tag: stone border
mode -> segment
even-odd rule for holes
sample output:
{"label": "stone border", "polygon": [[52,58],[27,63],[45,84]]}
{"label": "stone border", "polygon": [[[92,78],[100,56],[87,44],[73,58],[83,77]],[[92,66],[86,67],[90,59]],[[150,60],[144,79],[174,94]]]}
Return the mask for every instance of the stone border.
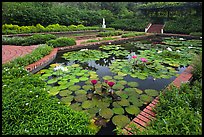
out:
{"label": "stone border", "polygon": [[[137,133],[133,133],[133,132],[130,125],[133,124],[141,130],[141,131],[145,129],[146,125],[147,127],[151,121],[155,119],[156,114],[155,114],[154,110],[156,107],[157,103],[159,103],[159,96],[157,96],[152,102],[137,115],[130,123],[123,128],[123,134],[128,135],[132,135]],[[191,72],[193,68],[192,66],[188,66],[172,83],[172,84],[178,88],[180,87],[182,83],[185,83],[192,80],[193,76],[193,74]],[[170,84],[165,88],[170,88],[171,82]]]}

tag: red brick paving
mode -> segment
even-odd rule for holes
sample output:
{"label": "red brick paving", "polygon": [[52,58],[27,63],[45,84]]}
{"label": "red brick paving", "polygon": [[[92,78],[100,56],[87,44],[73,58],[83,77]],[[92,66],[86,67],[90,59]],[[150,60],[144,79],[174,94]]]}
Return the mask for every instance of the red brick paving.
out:
{"label": "red brick paving", "polygon": [[12,60],[18,57],[23,56],[27,54],[32,52],[37,46],[38,45],[26,46],[22,46],[6,45],[2,45],[2,64],[3,64]]}

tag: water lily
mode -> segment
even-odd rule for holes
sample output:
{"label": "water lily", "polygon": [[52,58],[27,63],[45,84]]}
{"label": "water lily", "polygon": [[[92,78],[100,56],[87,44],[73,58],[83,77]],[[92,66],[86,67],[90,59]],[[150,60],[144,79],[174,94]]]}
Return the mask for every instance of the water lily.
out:
{"label": "water lily", "polygon": [[188,48],[190,49],[194,47],[189,46]]}
{"label": "water lily", "polygon": [[108,80],[104,80],[104,81],[107,85],[108,81]]}
{"label": "water lily", "polygon": [[109,81],[108,84],[111,88],[115,83],[116,82]]}
{"label": "water lily", "polygon": [[143,62],[147,62],[147,59],[143,58],[141,58],[139,59]]}
{"label": "water lily", "polygon": [[168,51],[172,51],[172,50],[169,46],[167,49]]}
{"label": "water lily", "polygon": [[135,55],[131,57],[134,59],[138,57]]}
{"label": "water lily", "polygon": [[91,80],[91,82],[94,86],[98,81],[96,80]]}
{"label": "water lily", "polygon": [[176,50],[176,52],[180,52],[180,50]]}
{"label": "water lily", "polygon": [[89,50],[87,48],[86,49],[82,49],[79,51],[84,51]]}
{"label": "water lily", "polygon": [[179,38],[179,40],[184,40],[184,38]]}

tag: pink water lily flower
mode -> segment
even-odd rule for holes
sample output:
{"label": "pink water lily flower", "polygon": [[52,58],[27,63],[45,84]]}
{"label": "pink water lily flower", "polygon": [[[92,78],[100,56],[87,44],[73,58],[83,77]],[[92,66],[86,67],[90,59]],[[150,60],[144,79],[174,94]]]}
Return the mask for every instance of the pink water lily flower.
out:
{"label": "pink water lily flower", "polygon": [[91,80],[91,82],[94,86],[97,82],[97,80]]}
{"label": "pink water lily flower", "polygon": [[147,62],[147,59],[143,58],[141,58],[139,59],[143,62]]}
{"label": "pink water lily flower", "polygon": [[131,57],[134,59],[138,57],[135,55]]}
{"label": "pink water lily flower", "polygon": [[116,82],[113,82],[109,81],[108,84],[111,88],[115,83]]}

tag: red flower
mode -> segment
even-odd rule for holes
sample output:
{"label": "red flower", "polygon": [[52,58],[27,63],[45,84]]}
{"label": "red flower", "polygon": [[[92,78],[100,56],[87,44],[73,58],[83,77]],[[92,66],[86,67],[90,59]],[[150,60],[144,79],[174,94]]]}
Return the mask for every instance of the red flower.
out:
{"label": "red flower", "polygon": [[97,80],[91,80],[91,82],[94,86],[97,82]]}
{"label": "red flower", "polygon": [[108,84],[111,88],[115,83],[110,81],[109,83],[108,81]]}
{"label": "red flower", "polygon": [[104,80],[105,83],[108,83],[108,80]]}
{"label": "red flower", "polygon": [[147,62],[147,59],[143,58],[141,58],[139,59],[143,62]]}
{"label": "red flower", "polygon": [[135,55],[131,57],[134,59],[138,57]]}

